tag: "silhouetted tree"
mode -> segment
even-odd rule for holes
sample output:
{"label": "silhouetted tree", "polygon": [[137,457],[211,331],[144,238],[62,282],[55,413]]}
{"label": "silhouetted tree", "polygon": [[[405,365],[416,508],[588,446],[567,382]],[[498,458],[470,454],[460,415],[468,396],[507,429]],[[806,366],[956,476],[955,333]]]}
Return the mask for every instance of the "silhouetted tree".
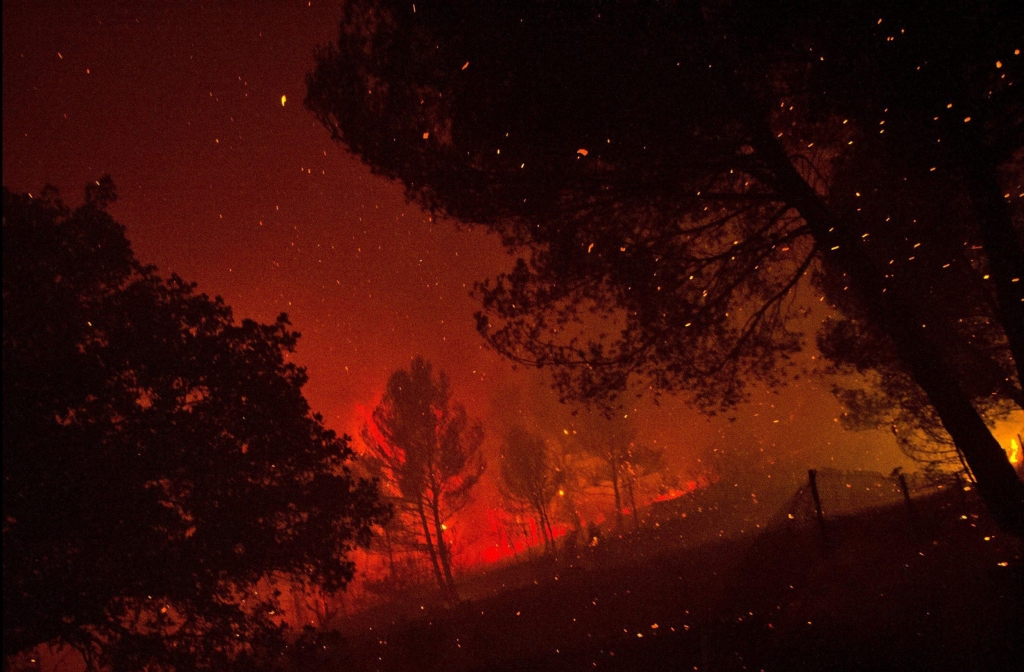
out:
{"label": "silhouetted tree", "polygon": [[555,441],[551,456],[556,478],[557,489],[554,509],[555,517],[570,526],[567,536],[571,535],[575,539],[581,530],[582,518],[579,510],[586,486],[586,468],[576,451],[574,443],[566,437],[566,441]]}
{"label": "silhouetted tree", "polygon": [[452,394],[447,376],[442,371],[435,377],[430,363],[417,356],[408,370],[401,369],[391,375],[380,403],[373,413],[373,424],[364,427],[362,434],[367,446],[381,463],[388,480],[394,487],[403,505],[415,515],[421,526],[424,547],[429,557],[439,586],[447,599],[458,601],[458,595],[452,572],[450,545],[444,537],[448,521],[470,501],[470,492],[480,479],[486,467],[480,449],[484,437],[481,423],[470,420],[463,405],[452,402]]}
{"label": "silhouetted tree", "polygon": [[[962,1],[934,5],[930,3],[843,2],[822,6],[802,0],[781,4],[783,15],[770,32],[755,27],[776,18],[775,7],[749,2],[750,17],[742,24],[753,45],[773,54],[774,70],[780,83],[802,87],[790,90],[790,102],[798,102],[791,119],[823,140],[831,119],[856,126],[858,150],[845,152],[834,166],[830,194],[857,214],[854,219],[874,237],[872,247],[898,241],[890,250],[897,258],[917,243],[931,246],[933,264],[916,263],[914,269],[887,269],[890,275],[899,274],[901,286],[915,282],[954,301],[958,298],[932,273],[944,264],[958,265],[966,261],[952,249],[966,245],[985,249],[983,254],[969,254],[979,277],[985,273],[987,289],[974,301],[984,304],[1001,328],[996,342],[1014,355],[1007,356],[1019,382],[1024,378],[1024,291],[1019,284],[1024,272],[1021,231],[1024,202],[1020,195],[1021,150],[1024,140],[1024,93],[1019,89],[1022,70],[1020,35],[1024,12],[1019,3]],[[861,210],[849,207],[856,196]]]}
{"label": "silhouetted tree", "polygon": [[636,528],[640,526],[639,510],[637,503],[636,492],[650,476],[660,475],[664,468],[664,452],[647,444],[634,442],[627,449],[623,458],[622,480]]}
{"label": "silhouetted tree", "polygon": [[558,474],[554,468],[544,439],[530,433],[521,426],[514,426],[509,431],[500,454],[500,471],[499,488],[503,496],[512,506],[513,512],[523,509],[529,510],[535,515],[547,552],[554,552],[554,539],[549,513],[551,500],[558,492]]}
{"label": "silhouetted tree", "polygon": [[[965,393],[990,423],[1017,409],[1024,408],[1024,398],[1015,375],[1015,363],[1005,338],[982,247],[960,233],[972,216],[967,195],[947,178],[911,165],[917,160],[904,153],[872,152],[849,161],[833,181],[833,189],[850,191],[850,207],[857,207],[867,236],[865,245],[876,264],[887,267],[888,274],[900,277],[900,292],[913,303],[930,333],[931,341],[961,383]],[[848,411],[843,417],[845,426],[855,428],[891,427],[907,455],[926,461],[960,461],[962,457],[927,398],[885,336],[870,319],[850,291],[846,274],[818,274],[813,279],[826,298],[841,309],[841,315],[826,319],[818,335],[818,347],[839,373],[856,372],[869,377],[868,386],[843,382],[834,389]],[[899,220],[901,225],[893,227],[885,220]]]}
{"label": "silhouetted tree", "polygon": [[256,593],[257,581],[275,575],[300,575],[328,591],[342,588],[354,574],[347,553],[357,544],[368,544],[372,525],[386,516],[372,483],[351,477],[347,466],[353,454],[346,439],[325,428],[301,394],[306,372],[286,360],[298,338],[283,314],[273,323],[235,322],[229,307],[176,276],[164,279],[135,259],[123,229],[104,209],[114,198],[113,184],[106,178],[86,187],[86,204],[71,211],[50,187],[36,197],[3,191],[3,647],[5,659],[46,643],[68,645],[80,651],[90,669],[215,669],[272,659],[284,640],[273,615],[280,608],[276,595]]}
{"label": "silhouetted tree", "polygon": [[638,441],[636,423],[625,414],[615,414],[610,418],[599,416],[589,418],[578,446],[584,453],[597,459],[599,465],[591,474],[593,484],[608,483],[612,490],[616,515],[616,526],[621,530],[623,526],[622,510],[628,506],[634,519],[635,526],[639,526],[639,514],[636,501],[636,488],[639,481],[663,469],[662,453]]}
{"label": "silhouetted tree", "polygon": [[385,464],[376,454],[369,453],[361,457],[359,465],[369,476],[386,486],[381,493],[383,499],[392,509],[394,513],[387,522],[381,525],[379,533],[373,545],[379,548],[386,556],[387,576],[374,580],[367,580],[364,584],[370,591],[394,596],[422,578],[420,574],[423,546],[417,531],[420,527],[420,522],[404,503],[401,494],[391,487],[390,474]]}
{"label": "silhouetted tree", "polygon": [[[402,3],[370,0],[346,4],[337,43],[319,50],[306,102],[329,130],[378,173],[405,183],[408,195],[437,214],[491,227],[509,248],[524,255],[511,272],[481,286],[480,330],[494,347],[516,361],[554,366],[564,396],[611,404],[636,376],[653,390],[687,390],[709,411],[743,399],[746,382],[781,380],[780,365],[801,346],[801,334],[787,329],[789,297],[811,267],[845,279],[865,318],[885,339],[973,470],[982,496],[1002,527],[1024,537],[1024,487],[931,334],[935,330],[888,264],[873,257],[866,226],[902,228],[914,214],[868,222],[855,190],[834,178],[861,155],[911,153],[925,166],[944,129],[956,135],[957,150],[931,166],[967,190],[975,221],[953,223],[958,242],[977,240],[992,275],[1001,278],[992,291],[1006,349],[1023,283],[1013,283],[1021,248],[996,185],[995,168],[1021,148],[1019,26],[1019,2],[947,3],[939,13],[922,3],[905,3],[897,13],[889,3],[629,3],[582,2],[557,7],[543,3]],[[976,124],[965,135],[956,124]]]}

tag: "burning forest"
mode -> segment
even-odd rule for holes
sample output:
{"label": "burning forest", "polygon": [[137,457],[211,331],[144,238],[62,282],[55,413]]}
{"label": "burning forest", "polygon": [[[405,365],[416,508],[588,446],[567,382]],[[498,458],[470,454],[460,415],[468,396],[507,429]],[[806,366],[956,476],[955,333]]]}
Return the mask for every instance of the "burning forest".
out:
{"label": "burning forest", "polygon": [[334,0],[252,6],[190,1],[165,5],[4,3],[3,54],[4,672],[436,670],[1022,670],[1024,662],[1024,93],[1024,12],[1018,3],[588,2],[563,4]]}

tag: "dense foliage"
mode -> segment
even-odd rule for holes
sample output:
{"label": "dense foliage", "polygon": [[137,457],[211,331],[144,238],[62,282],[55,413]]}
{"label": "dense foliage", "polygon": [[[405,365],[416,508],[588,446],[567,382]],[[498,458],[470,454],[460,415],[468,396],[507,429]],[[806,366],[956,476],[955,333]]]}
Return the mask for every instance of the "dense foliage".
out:
{"label": "dense foliage", "polygon": [[3,629],[5,659],[45,643],[71,645],[92,665],[113,669],[217,669],[272,659],[282,642],[275,595],[257,591],[258,581],[282,574],[301,576],[329,591],[343,588],[354,572],[346,553],[371,539],[371,527],[385,516],[372,483],[351,477],[349,443],[324,427],[301,395],[306,373],[288,360],[298,337],[283,314],[272,324],[233,320],[230,308],[174,275],[165,280],[135,259],[123,228],[105,210],[115,193],[109,178],[88,186],[85,204],[71,211],[51,188],[36,196],[3,192]]}

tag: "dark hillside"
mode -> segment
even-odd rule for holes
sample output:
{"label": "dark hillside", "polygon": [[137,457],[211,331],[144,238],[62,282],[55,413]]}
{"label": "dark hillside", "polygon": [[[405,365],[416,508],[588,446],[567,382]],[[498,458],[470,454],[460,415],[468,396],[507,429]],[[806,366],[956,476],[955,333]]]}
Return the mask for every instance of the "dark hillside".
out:
{"label": "dark hillside", "polygon": [[826,516],[824,536],[815,518],[808,519],[808,493],[801,490],[755,536],[748,533],[689,547],[680,542],[680,531],[693,530],[691,518],[660,522],[587,550],[575,563],[534,563],[495,571],[495,581],[520,585],[449,609],[423,604],[418,617],[387,624],[352,619],[342,625],[349,639],[344,652],[321,651],[323,670],[341,664],[352,670],[786,670],[1021,670],[1024,617],[1020,549],[998,532],[971,494],[947,488],[914,499],[910,513],[904,503],[888,503],[850,515]]}

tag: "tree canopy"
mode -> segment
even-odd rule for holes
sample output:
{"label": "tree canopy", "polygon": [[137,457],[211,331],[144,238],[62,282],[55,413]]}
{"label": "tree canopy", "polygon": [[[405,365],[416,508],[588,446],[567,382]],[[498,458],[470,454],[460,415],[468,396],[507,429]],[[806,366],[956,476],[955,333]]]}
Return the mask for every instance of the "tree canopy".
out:
{"label": "tree canopy", "polygon": [[499,489],[506,502],[516,509],[525,509],[536,515],[536,520],[547,551],[554,552],[554,535],[550,518],[551,501],[559,490],[560,477],[548,448],[543,438],[531,433],[521,426],[515,425],[509,430],[500,453]]}
{"label": "tree canopy", "polygon": [[[319,50],[305,101],[330,131],[377,172],[405,184],[408,195],[436,213],[491,228],[521,257],[511,272],[481,286],[480,331],[495,348],[517,361],[553,366],[564,396],[609,404],[635,380],[651,390],[684,390],[708,410],[736,404],[751,381],[780,382],[786,360],[802,346],[803,335],[790,321],[796,289],[810,270],[819,270],[857,309],[933,409],[943,429],[970,465],[989,508],[1004,527],[1024,536],[1024,488],[975,406],[979,386],[943,350],[972,348],[971,319],[987,320],[986,343],[976,350],[1006,395],[1020,389],[1022,265],[1020,236],[1000,187],[1000,169],[1022,149],[1018,2],[952,2],[935,11],[924,3],[772,3],[622,3],[410,4],[366,1],[346,4],[337,42]],[[944,301],[949,285],[928,286],[950,318],[934,322],[923,312],[915,265],[894,266],[897,253],[920,242],[912,196],[945,192],[959,205],[923,244],[969,250],[968,260],[933,257],[991,281],[970,291],[986,298],[983,316],[954,313],[964,302]],[[894,167],[880,177],[863,168],[872,161]]]}
{"label": "tree canopy", "polygon": [[236,322],[229,307],[176,276],[164,279],[135,259],[123,228],[105,211],[115,192],[107,177],[87,187],[85,204],[71,210],[51,187],[36,196],[3,191],[3,619],[4,659],[45,643],[69,645],[81,652],[89,666],[113,669],[216,669],[271,659],[282,642],[276,595],[258,593],[256,582],[281,574],[300,575],[329,591],[342,589],[354,574],[348,551],[369,541],[372,527],[386,516],[373,483],[352,477],[347,466],[353,455],[346,439],[325,428],[301,393],[307,374],[289,360],[298,338],[283,314],[273,323]]}

